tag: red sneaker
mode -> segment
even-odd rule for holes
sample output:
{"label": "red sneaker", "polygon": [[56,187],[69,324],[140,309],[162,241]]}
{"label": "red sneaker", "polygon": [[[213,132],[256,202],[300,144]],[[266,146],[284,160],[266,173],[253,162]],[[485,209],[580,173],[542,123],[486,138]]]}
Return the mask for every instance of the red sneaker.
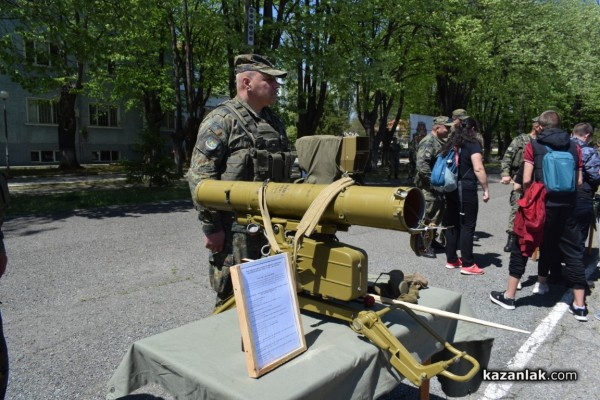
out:
{"label": "red sneaker", "polygon": [[453,262],[449,262],[449,260],[446,265],[446,268],[451,269],[453,269],[462,267],[462,262],[460,258],[458,258],[457,261]]}
{"label": "red sneaker", "polygon": [[462,267],[461,270],[461,274],[470,275],[480,275],[484,274],[484,270],[480,268],[475,262],[472,266],[468,267]]}

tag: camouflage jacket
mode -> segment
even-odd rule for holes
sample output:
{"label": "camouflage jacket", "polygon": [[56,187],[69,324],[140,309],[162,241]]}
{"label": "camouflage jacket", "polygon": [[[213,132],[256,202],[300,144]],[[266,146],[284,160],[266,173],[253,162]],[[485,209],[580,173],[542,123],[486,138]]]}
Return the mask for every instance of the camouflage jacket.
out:
{"label": "camouflage jacket", "polygon": [[501,177],[510,176],[512,179],[519,169],[523,161],[523,151],[527,144],[531,141],[531,137],[529,133],[524,133],[515,137],[509,145],[504,154],[501,164]]}
{"label": "camouflage jacket", "polygon": [[409,143],[408,148],[408,152],[409,156],[408,157],[410,162],[416,162],[416,157],[418,148],[420,141],[426,136],[420,136],[415,133],[412,140]]}
{"label": "camouflage jacket", "polygon": [[430,182],[432,170],[437,158],[441,151],[445,141],[432,134],[428,134],[419,144],[417,151],[415,185],[419,188],[425,190],[432,191],[433,189]]}
{"label": "camouflage jacket", "polygon": [[[237,150],[252,148],[253,144],[238,117],[225,104],[229,103],[235,106],[243,106],[257,123],[266,122],[280,134],[281,151],[289,151],[289,142],[287,138],[284,125],[280,118],[269,108],[264,108],[258,115],[238,96],[217,107],[206,116],[199,128],[197,139],[193,152],[187,177],[190,189],[193,197],[196,186],[203,179],[215,179],[220,180],[228,167],[227,159]],[[203,230],[205,234],[214,233],[222,229],[221,219],[221,213],[201,209],[196,205],[199,212],[199,217],[203,222]]]}

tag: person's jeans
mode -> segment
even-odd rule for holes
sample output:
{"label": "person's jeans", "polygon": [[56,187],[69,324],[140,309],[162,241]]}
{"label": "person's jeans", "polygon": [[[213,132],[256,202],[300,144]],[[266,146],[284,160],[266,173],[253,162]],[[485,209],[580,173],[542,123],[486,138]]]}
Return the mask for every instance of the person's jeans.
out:
{"label": "person's jeans", "polygon": [[469,267],[474,264],[473,245],[473,236],[475,232],[478,210],[478,194],[476,190],[463,190],[462,207],[457,190],[446,195],[446,199],[447,209],[444,220],[444,226],[448,227],[445,233],[446,237],[446,254],[448,262],[453,262],[457,260],[457,250],[460,250],[461,254],[462,266]]}

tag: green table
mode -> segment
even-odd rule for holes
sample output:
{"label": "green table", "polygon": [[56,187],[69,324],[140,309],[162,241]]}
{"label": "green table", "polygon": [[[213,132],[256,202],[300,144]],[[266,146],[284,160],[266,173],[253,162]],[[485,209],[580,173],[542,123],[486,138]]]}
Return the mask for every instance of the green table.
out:
{"label": "green table", "polygon": [[[373,399],[392,390],[404,380],[388,363],[386,354],[367,340],[353,332],[347,324],[312,314],[302,314],[302,321],[308,347],[307,351],[258,379],[248,378],[244,354],[241,350],[240,330],[236,311],[228,311],[133,343],[109,382],[107,399],[116,399],[126,395],[149,383],[158,383],[177,399],[275,399]],[[421,313],[442,337],[478,358],[483,367],[487,364],[493,341],[481,326]],[[427,360],[440,350],[441,346],[404,312],[396,310],[385,315],[383,319],[392,332],[419,361]],[[437,288],[421,290],[420,305],[473,316],[470,307],[462,301],[461,294]],[[476,391],[481,379],[476,378],[468,383],[441,382],[446,394],[454,396]]]}

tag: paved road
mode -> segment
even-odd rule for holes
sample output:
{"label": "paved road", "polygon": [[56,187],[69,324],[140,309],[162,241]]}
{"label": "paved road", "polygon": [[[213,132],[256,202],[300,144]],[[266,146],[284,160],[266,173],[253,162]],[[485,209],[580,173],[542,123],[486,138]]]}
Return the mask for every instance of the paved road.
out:
{"label": "paved road", "polygon": [[[205,264],[207,254],[201,247],[201,233],[190,202],[182,201],[154,205],[109,208],[43,217],[21,217],[9,219],[4,227],[9,258],[8,274],[0,281],[3,319],[11,358],[11,376],[7,399],[103,399],[106,392],[106,383],[130,345],[136,340],[206,317],[211,311],[214,297],[208,285]],[[549,398],[597,398],[600,367],[596,361],[600,336],[600,322],[592,318],[589,323],[580,323],[564,311],[564,288],[553,284],[550,295],[536,296],[531,294],[532,280],[526,281],[515,311],[507,311],[492,304],[488,298],[489,291],[501,289],[506,282],[508,255],[503,252],[509,188],[492,182],[490,203],[481,205],[477,232],[481,238],[476,244],[477,261],[487,272],[482,276],[461,276],[458,271],[444,268],[445,259],[441,254],[435,259],[417,258],[410,251],[406,233],[356,226],[338,236],[341,241],[362,247],[368,252],[370,272],[375,273],[400,268],[406,272],[419,271],[428,277],[431,285],[462,292],[478,317],[532,331],[532,336],[493,329],[488,332],[496,337],[489,369],[507,369],[508,364],[534,369],[578,371],[579,381],[567,383],[513,383],[506,387],[485,383],[470,398],[515,398],[544,399]],[[146,386],[136,392],[135,400],[171,399],[160,387]],[[409,385],[402,385],[387,397],[395,399],[414,398],[415,390]],[[600,311],[600,297],[596,290],[588,300],[591,310]],[[446,398],[434,379],[431,390],[433,399]],[[526,276],[536,274],[536,264],[530,262]],[[595,261],[589,270],[597,271]]]}

